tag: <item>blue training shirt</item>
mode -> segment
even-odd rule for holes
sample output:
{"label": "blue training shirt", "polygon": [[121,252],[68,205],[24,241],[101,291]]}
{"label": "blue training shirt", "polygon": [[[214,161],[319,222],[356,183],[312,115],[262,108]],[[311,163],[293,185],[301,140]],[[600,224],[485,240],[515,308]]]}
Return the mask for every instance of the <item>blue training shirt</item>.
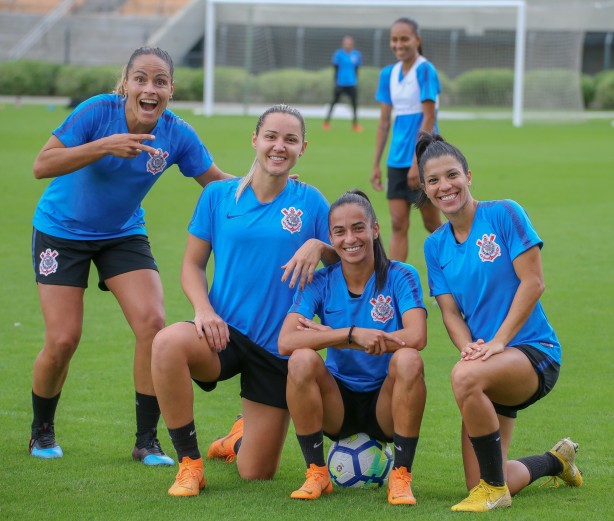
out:
{"label": "blue training shirt", "polygon": [[[54,178],[43,194],[35,211],[33,225],[39,231],[62,238],[81,240],[95,240],[142,234],[146,234],[143,208],[140,203],[162,173],[175,163],[185,177],[195,177],[207,172],[213,163],[213,158],[190,125],[170,111],[166,109],[150,134],[155,135],[155,140],[143,142],[161,151],[160,155],[152,157],[144,151],[132,160],[108,155],[74,172]],[[129,133],[125,115],[125,99],[116,94],[102,94],[89,99],[79,105],[53,133],[67,147],[75,147],[113,134]]]}
{"label": "blue training shirt", "polygon": [[[426,101],[434,101],[438,107],[440,88],[439,80],[435,67],[425,57],[420,56],[404,77],[401,62],[385,67],[381,72],[375,98],[378,102],[393,106],[395,115],[387,161],[387,166],[397,168],[408,168],[412,166],[417,136],[423,121],[422,103]],[[436,123],[433,131],[438,132]]]}
{"label": "blue training shirt", "polygon": [[[514,259],[535,245],[541,248],[543,244],[522,207],[513,200],[483,202],[478,204],[471,230],[467,240],[460,244],[455,239],[450,223],[446,223],[426,239],[424,249],[428,272],[428,280],[431,297],[446,294],[452,295],[469,328],[473,342],[480,338],[487,342],[493,338],[508,314],[513,299],[520,283],[512,263]],[[561,364],[561,346],[553,329],[550,325],[539,300],[526,322],[510,342],[510,346],[528,344],[545,353],[558,363]]]}
{"label": "blue training shirt", "polygon": [[355,49],[353,49],[349,52],[342,48],[340,48],[333,54],[332,61],[333,65],[337,66],[336,81],[336,85],[341,87],[356,86],[358,82],[357,75],[357,70],[362,64],[362,60],[361,53]]}
{"label": "blue training shirt", "polygon": [[328,243],[328,203],[318,189],[290,178],[285,188],[272,202],[260,203],[250,185],[236,202],[235,194],[241,178],[211,182],[201,195],[188,229],[192,235],[211,243],[215,261],[213,281],[209,295],[210,302],[218,315],[257,344],[280,358],[287,358],[279,355],[277,339],[287,311],[291,304],[294,290],[289,288],[288,281],[281,283],[282,267],[308,239],[315,238]]}
{"label": "blue training shirt", "polygon": [[[365,286],[363,294],[359,297],[350,297],[340,263],[320,269],[316,272],[312,283],[296,293],[293,304],[289,311],[298,313],[310,319],[315,315],[319,316],[322,324],[338,329],[354,326],[393,332],[403,328],[402,317],[405,312],[414,308],[425,308],[419,276],[414,266],[391,260],[385,286],[377,292],[375,288],[375,272]],[[325,365],[334,377],[339,379],[352,390],[359,392],[369,392],[380,388],[388,373],[388,367],[392,352],[380,356],[370,355],[362,351],[347,348],[341,349],[331,347],[327,349]]]}

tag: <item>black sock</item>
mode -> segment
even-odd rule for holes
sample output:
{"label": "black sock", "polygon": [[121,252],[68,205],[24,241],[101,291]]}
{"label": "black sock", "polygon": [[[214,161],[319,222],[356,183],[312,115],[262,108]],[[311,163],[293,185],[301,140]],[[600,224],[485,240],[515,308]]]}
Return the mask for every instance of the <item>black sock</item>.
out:
{"label": "black sock", "polygon": [[394,432],[393,436],[394,452],[394,468],[398,468],[402,466],[406,468],[408,472],[411,472],[419,437],[403,437]]}
{"label": "black sock", "polygon": [[185,426],[175,429],[168,429],[169,434],[174,447],[177,452],[179,462],[181,462],[184,457],[188,457],[194,460],[200,458],[201,456],[199,449],[194,421],[193,420]]}
{"label": "black sock", "polygon": [[563,464],[552,454],[548,452],[541,455],[536,455],[517,459],[521,463],[528,469],[530,476],[530,483],[544,476],[555,476],[559,474],[563,471]]}
{"label": "black sock", "polygon": [[38,396],[32,390],[32,397],[33,419],[31,428],[34,435],[37,430],[43,429],[45,425],[53,426],[56,410],[60,397],[61,393],[51,398],[46,398]]}
{"label": "black sock", "polygon": [[156,437],[157,433],[157,427],[160,416],[160,410],[156,396],[146,395],[136,392],[136,420],[137,426],[136,439],[136,444],[137,448],[143,448],[149,445],[152,439]]}
{"label": "black sock", "polygon": [[305,460],[308,469],[311,464],[315,464],[317,466],[325,466],[323,439],[323,431],[321,430],[308,435],[297,435],[297,439]]}
{"label": "black sock", "polygon": [[480,477],[487,483],[494,486],[502,486],[505,484],[501,448],[501,438],[499,430],[490,434],[478,437],[469,437],[474,449],[478,462],[480,470]]}
{"label": "black sock", "polygon": [[242,441],[242,437],[238,438],[233,447],[233,448],[235,455],[238,455],[238,452],[240,448]]}

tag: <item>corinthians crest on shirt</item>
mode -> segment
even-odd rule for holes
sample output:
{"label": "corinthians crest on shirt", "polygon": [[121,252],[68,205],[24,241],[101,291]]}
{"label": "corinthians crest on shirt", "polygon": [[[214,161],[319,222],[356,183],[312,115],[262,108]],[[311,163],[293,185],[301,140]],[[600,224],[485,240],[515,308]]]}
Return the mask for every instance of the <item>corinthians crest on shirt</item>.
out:
{"label": "corinthians crest on shirt", "polygon": [[478,254],[482,262],[492,262],[501,255],[501,249],[499,245],[495,242],[496,236],[495,234],[483,234],[482,238],[477,240],[476,244],[479,248]]}
{"label": "corinthians crest on shirt", "polygon": [[282,227],[284,230],[288,230],[292,233],[299,232],[301,229],[303,223],[301,217],[303,215],[303,211],[299,209],[292,207],[284,208],[281,210],[283,217],[281,221]]}
{"label": "corinthians crest on shirt", "polygon": [[156,175],[164,171],[167,165],[166,159],[170,153],[161,150],[163,149],[158,149],[155,153],[148,152],[150,159],[148,160],[146,165],[147,171],[153,175]]}
{"label": "corinthians crest on shirt", "polygon": [[375,322],[385,323],[394,317],[394,309],[391,304],[392,298],[391,296],[385,296],[381,294],[376,297],[369,300],[373,307],[371,311],[371,316]]}

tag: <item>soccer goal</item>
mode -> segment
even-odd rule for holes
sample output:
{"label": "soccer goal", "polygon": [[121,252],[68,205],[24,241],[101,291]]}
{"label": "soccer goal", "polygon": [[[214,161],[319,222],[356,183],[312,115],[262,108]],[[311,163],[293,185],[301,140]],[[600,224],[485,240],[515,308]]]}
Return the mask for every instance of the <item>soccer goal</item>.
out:
{"label": "soccer goal", "polygon": [[437,67],[442,84],[441,111],[452,114],[472,113],[488,117],[510,118],[515,126],[520,126],[529,111],[553,111],[563,113],[582,110],[580,80],[582,33],[568,31],[564,22],[544,27],[539,12],[534,18],[523,0],[208,0],[205,18],[203,111],[207,116],[224,111],[224,107],[239,106],[242,113],[248,113],[250,107],[280,102],[313,107],[322,111],[330,100],[333,78],[331,57],[344,35],[352,35],[364,61],[359,76],[359,93],[361,116],[370,109],[376,114],[378,104],[373,100],[380,68],[396,61],[389,48],[389,27],[400,17],[414,18],[420,26],[424,55]]}

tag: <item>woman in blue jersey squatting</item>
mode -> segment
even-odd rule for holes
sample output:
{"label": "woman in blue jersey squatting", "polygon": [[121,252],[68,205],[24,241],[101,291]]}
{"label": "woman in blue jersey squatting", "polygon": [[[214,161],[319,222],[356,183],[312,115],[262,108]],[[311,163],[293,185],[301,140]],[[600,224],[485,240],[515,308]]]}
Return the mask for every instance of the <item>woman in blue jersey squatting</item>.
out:
{"label": "woman in blue jersey squatting", "polygon": [[33,218],[32,255],[45,327],[45,342],[34,363],[32,392],[33,418],[30,451],[33,456],[44,458],[60,458],[64,453],[55,440],[54,424],[55,412],[71,359],[78,346],[82,331],[84,294],[91,262],[97,266],[101,289],[110,290],[118,301],[135,336],[134,381],[136,392],[136,442],[132,457],[149,465],[171,465],[175,462],[161,450],[156,434],[160,414],[151,376],[151,346],[154,336],[164,325],[163,292],[157,266],[151,252],[146,232],[141,201],[166,169],[176,163],[183,175],[194,179],[204,187],[209,181],[228,177],[217,166],[193,129],[166,108],[174,90],[172,58],[162,49],[143,47],[134,52],[125,68],[116,93],[98,95],[84,102],[56,129],[34,161],[35,178],[54,178],[40,199]]}
{"label": "woman in blue jersey squatting", "polygon": [[451,377],[453,390],[462,418],[462,449],[468,497],[453,507],[453,511],[485,511],[511,505],[511,496],[542,476],[560,477],[568,486],[582,486],[582,476],[574,462],[578,446],[568,438],[562,439],[547,453],[507,462],[507,455],[518,410],[526,408],[545,396],[557,382],[561,358],[561,347],[539,301],[544,285],[540,250],[543,244],[524,210],[515,201],[505,200],[478,202],[471,195],[472,174],[462,153],[439,136],[422,133],[416,148],[420,177],[425,195],[449,220],[427,239],[424,247],[431,295],[437,299],[449,337],[460,352],[460,361],[454,366]]}
{"label": "woman in blue jersey squatting", "polygon": [[[375,156],[371,177],[371,182],[374,189],[379,191],[383,190],[380,164],[390,129],[393,109],[395,116],[387,162],[387,174],[386,189],[392,228],[389,250],[390,258],[404,262],[407,258],[409,249],[410,208],[418,199],[421,193],[415,156],[415,144],[419,131],[437,131],[437,116],[440,85],[435,67],[422,54],[418,24],[413,20],[401,17],[390,27],[390,47],[398,62],[381,70],[376,98],[381,108],[376,137]],[[428,232],[432,232],[442,224],[440,212],[427,201],[420,209],[424,225]]]}
{"label": "woman in blue jersey squatting", "polygon": [[[412,266],[387,259],[379,234],[379,227],[371,204],[363,192],[355,191],[343,195],[332,204],[329,214],[329,231],[331,242],[341,261],[316,272],[312,283],[298,291],[283,325],[279,338],[280,353],[289,355],[287,395],[289,409],[296,429],[297,437],[307,465],[306,482],[290,496],[297,499],[316,499],[333,491],[324,459],[323,435],[336,440],[362,431],[379,440],[393,441],[395,446],[394,465],[388,483],[388,501],[392,504],[416,504],[411,488],[411,473],[426,397],[423,364],[419,351],[426,346],[426,314],[418,272]],[[327,348],[326,362],[316,351]],[[320,324],[311,321],[316,313],[320,318]]]}
{"label": "woman in blue jersey squatting", "polygon": [[[194,322],[177,323],[162,330],[154,339],[152,373],[163,416],[178,456],[180,468],[169,494],[175,496],[196,496],[205,485],[203,462],[198,446],[194,421],[192,379],[205,391],[213,390],[217,382],[241,375],[242,414],[229,435],[211,444],[207,458],[236,459],[240,476],[245,479],[271,479],[278,468],[290,418],[286,403],[287,359],[278,352],[277,339],[286,311],[291,306],[294,284],[308,284],[321,257],[327,265],[338,258],[328,243],[327,200],[314,188],[287,176],[306,148],[304,120],[297,110],[285,105],[276,105],[265,111],[258,121],[252,138],[257,157],[247,177],[210,184],[200,197],[191,222],[182,270],[182,286],[194,309]],[[205,268],[213,252],[215,259],[213,284],[209,292]]]}

